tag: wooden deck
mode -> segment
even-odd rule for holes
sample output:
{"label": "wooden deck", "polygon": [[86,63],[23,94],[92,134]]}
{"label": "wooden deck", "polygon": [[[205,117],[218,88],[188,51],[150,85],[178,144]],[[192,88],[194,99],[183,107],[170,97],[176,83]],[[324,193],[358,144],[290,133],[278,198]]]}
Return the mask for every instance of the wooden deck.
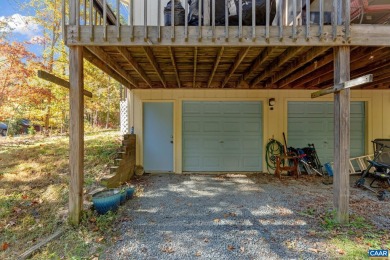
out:
{"label": "wooden deck", "polygon": [[[340,20],[340,1],[310,0],[277,1],[275,18],[271,17],[271,10],[274,0],[265,0],[268,14],[264,25],[257,25],[254,19],[256,10],[252,9],[252,26],[245,26],[240,22],[233,27],[229,22],[216,27],[212,5],[221,0],[204,0],[202,11],[211,15],[206,15],[202,24],[191,26],[188,21],[189,7],[186,1],[182,1],[185,12],[185,24],[163,26],[163,0],[150,1],[130,0],[76,0],[63,3],[63,23],[65,44],[70,47],[81,46],[85,49],[83,57],[114,78],[129,89],[140,88],[234,88],[257,89],[321,89],[333,85],[333,47],[351,46],[351,77],[357,77],[369,73],[374,74],[374,82],[363,88],[388,88],[390,81],[389,77],[390,39],[390,24],[369,24],[366,16],[363,24],[356,24],[359,13],[356,2],[342,1],[346,9],[344,16],[355,18],[355,23],[349,19]],[[386,11],[375,16],[376,12],[370,16],[372,22],[390,22],[390,11]],[[69,24],[66,9],[75,21]],[[310,14],[318,14],[318,21],[313,21]],[[326,15],[332,13],[331,21],[326,21]],[[229,21],[227,17],[228,11],[225,6],[225,21]],[[239,10],[238,17],[242,16],[242,10]],[[171,13],[171,20],[175,20]]]}

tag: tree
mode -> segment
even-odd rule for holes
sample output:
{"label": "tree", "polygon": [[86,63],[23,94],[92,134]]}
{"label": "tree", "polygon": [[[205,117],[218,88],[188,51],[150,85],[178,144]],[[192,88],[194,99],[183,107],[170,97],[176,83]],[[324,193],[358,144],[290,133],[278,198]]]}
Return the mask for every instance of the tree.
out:
{"label": "tree", "polygon": [[22,113],[23,109],[33,104],[39,104],[43,96],[48,96],[49,93],[44,89],[40,87],[29,80],[33,76],[35,69],[41,67],[40,63],[36,61],[35,55],[28,51],[23,44],[15,42],[9,43],[4,40],[0,40],[0,114],[3,118],[3,120],[9,117],[13,117],[17,112]]}

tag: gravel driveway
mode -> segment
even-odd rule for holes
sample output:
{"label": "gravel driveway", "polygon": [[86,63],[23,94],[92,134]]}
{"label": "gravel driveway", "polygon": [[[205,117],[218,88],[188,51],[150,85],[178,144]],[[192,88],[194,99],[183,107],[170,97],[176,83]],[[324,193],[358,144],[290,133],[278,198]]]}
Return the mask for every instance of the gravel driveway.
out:
{"label": "gravel driveway", "polygon": [[332,208],[332,188],[322,184],[320,180],[308,181],[303,178],[280,181],[266,174],[254,175],[213,175],[201,174],[185,175],[164,174],[156,175],[152,174],[141,177],[143,191],[139,196],[126,203],[124,210],[128,220],[121,224],[122,235],[117,243],[106,250],[102,259],[326,259],[331,258],[324,236],[313,235],[313,232],[317,234],[318,230],[314,220],[302,213],[311,204],[321,203],[326,208]]}

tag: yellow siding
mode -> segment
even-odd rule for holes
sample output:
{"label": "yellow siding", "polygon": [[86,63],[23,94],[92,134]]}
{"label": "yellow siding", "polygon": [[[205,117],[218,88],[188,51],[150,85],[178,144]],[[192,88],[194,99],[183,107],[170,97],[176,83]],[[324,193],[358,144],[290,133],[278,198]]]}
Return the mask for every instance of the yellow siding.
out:
{"label": "yellow siding", "polygon": [[[223,101],[262,101],[264,106],[263,144],[266,144],[271,137],[281,141],[283,140],[282,133],[287,133],[287,101],[332,101],[332,96],[330,95],[313,100],[309,97],[312,91],[302,90],[227,90],[212,89],[208,90],[198,89],[160,89],[156,90],[133,90],[131,96],[133,110],[130,115],[130,127],[132,124],[138,137],[137,142],[137,164],[142,165],[143,161],[143,150],[142,141],[143,139],[142,102],[174,102],[174,172],[178,173],[182,173],[182,108],[181,103],[186,100]],[[390,90],[353,90],[351,101],[365,101],[367,105],[367,112],[366,141],[367,153],[372,153],[372,146],[370,141],[376,138],[390,138]],[[273,111],[268,108],[268,98],[276,98],[276,104]],[[266,166],[264,160],[262,165]]]}

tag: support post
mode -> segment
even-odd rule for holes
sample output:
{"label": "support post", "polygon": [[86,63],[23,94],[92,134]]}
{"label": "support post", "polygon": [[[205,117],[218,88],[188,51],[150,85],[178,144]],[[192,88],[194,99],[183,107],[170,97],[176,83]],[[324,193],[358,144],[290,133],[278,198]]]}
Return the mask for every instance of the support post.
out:
{"label": "support post", "polygon": [[75,225],[79,224],[83,207],[83,193],[84,171],[83,173],[84,165],[84,127],[83,118],[84,114],[83,79],[83,46],[69,47],[69,60],[70,64],[69,68],[70,88],[70,96],[69,100],[70,104],[70,152],[69,156],[70,172],[69,195],[69,219],[70,223]]}
{"label": "support post", "polygon": [[[348,171],[350,152],[350,89],[346,89],[335,93],[334,98],[334,163],[333,202],[336,213],[336,218],[339,223],[349,223],[349,175]],[[334,47],[334,81],[335,85],[350,80],[350,47]]]}

